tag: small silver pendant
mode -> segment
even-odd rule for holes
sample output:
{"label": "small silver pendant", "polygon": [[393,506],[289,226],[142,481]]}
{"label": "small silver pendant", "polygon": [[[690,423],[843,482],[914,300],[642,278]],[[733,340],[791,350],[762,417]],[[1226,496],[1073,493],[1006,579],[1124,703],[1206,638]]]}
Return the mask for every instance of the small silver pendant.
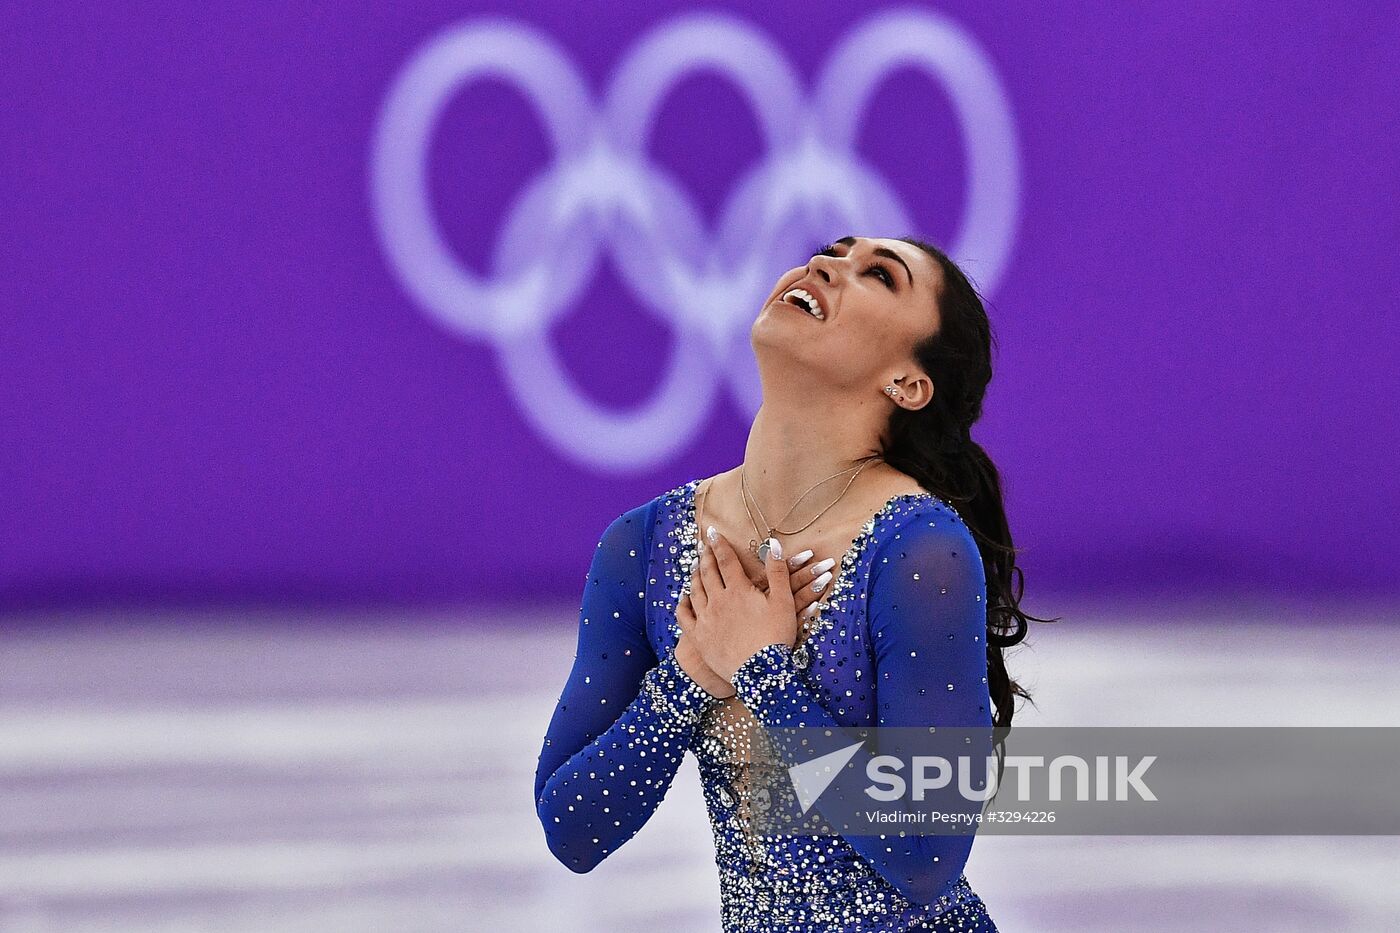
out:
{"label": "small silver pendant", "polygon": [[767,562],[770,551],[770,538],[763,541],[757,548],[756,553],[760,561]]}

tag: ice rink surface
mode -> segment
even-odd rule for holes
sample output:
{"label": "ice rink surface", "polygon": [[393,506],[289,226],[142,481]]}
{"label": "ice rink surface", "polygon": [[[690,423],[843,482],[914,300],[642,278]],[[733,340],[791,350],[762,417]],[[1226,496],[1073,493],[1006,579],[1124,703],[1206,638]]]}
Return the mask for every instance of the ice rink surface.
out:
{"label": "ice rink surface", "polygon": [[[694,759],[688,757],[668,797],[646,828],[589,875],[573,875],[550,857],[533,809],[533,775],[542,736],[573,656],[577,608],[565,605],[522,610],[292,617],[232,613],[138,617],[32,618],[0,622],[0,929],[3,933],[429,931],[710,932],[718,930],[718,882]],[[1128,608],[1059,603],[1030,611],[1065,616],[1064,624],[1037,627],[1009,663],[1039,704],[1019,711],[1015,725],[1400,725],[1400,619],[1391,607],[1151,606]],[[1400,929],[1400,841],[1392,837],[1046,837],[998,835],[978,839],[966,873],[1003,931],[1379,931]]]}

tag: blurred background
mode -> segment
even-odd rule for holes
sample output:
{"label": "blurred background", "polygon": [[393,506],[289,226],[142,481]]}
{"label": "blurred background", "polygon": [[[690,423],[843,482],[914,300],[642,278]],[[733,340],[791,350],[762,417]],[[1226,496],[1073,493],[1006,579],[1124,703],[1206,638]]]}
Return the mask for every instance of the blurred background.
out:
{"label": "blurred background", "polygon": [[[0,930],[717,930],[718,887],[693,758],[650,825],[591,875],[575,876],[550,858],[531,801],[535,757],[572,658],[582,582],[600,533],[621,511],[738,462],[759,395],[747,330],[777,276],[834,236],[918,234],[945,247],[983,290],[1001,346],[978,440],[1000,465],[1031,612],[1066,620],[1036,629],[1008,663],[1036,697],[1017,725],[1400,725],[1395,387],[1400,9],[1389,3],[1179,3],[1111,9],[1069,4],[412,3],[369,9],[308,2],[198,7],[155,0],[131,5],[39,4],[10,9],[4,36],[0,324]],[[1004,930],[1385,930],[1400,927],[1393,838],[997,837],[979,840],[967,874]]]}

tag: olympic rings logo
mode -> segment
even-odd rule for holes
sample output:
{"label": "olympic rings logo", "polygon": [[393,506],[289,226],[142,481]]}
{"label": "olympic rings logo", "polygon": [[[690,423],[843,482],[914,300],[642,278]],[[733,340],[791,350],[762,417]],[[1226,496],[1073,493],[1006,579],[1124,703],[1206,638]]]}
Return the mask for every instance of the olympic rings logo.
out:
{"label": "olympic rings logo", "polygon": [[[989,294],[1006,268],[1016,225],[1020,173],[1011,107],[990,62],[970,35],[946,17],[922,10],[877,15],[860,25],[829,55],[809,97],[785,54],[750,24],[727,15],[695,14],[671,20],[643,36],[619,65],[602,101],[596,104],[579,74],[552,38],[506,19],[475,20],[449,27],[415,52],[390,87],[373,139],[370,187],[377,232],[391,265],[414,300],[454,333],[495,344],[507,379],[529,420],[562,454],[619,474],[653,466],[682,448],[704,424],[721,382],[727,379],[741,405],[756,412],[760,393],[747,336],[758,306],[778,276],[815,240],[854,231],[908,232],[915,229],[888,184],[854,153],[859,116],[879,82],[895,68],[911,65],[942,84],[962,125],[968,177],[967,208],[950,256],[976,258],[981,288]],[[454,92],[485,77],[510,82],[534,104],[552,145],[554,161],[516,196],[496,244],[491,276],[481,277],[462,267],[440,235],[428,193],[428,153],[436,124]],[[671,320],[679,339],[659,390],[637,411],[616,414],[591,403],[571,380],[546,332],[583,292],[606,251],[642,306]],[[693,200],[644,153],[661,102],[677,81],[700,69],[723,75],[749,100],[766,146],[767,158],[737,182],[710,230]]]}

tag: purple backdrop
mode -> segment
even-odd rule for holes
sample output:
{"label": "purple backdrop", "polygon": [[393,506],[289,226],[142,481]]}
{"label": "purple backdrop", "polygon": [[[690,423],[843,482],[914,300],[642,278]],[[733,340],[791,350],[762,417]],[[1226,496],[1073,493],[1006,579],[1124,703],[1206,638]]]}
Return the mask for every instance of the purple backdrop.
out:
{"label": "purple backdrop", "polygon": [[[741,452],[748,416],[741,376],[700,392],[697,422],[636,460],[552,437],[518,383],[539,350],[471,330],[470,299],[457,326],[432,309],[396,260],[376,197],[376,147],[395,82],[442,30],[474,24],[548,38],[599,109],[620,65],[644,37],[664,33],[688,7],[658,3],[554,4],[523,12],[474,2],[400,5],[371,14],[325,4],[232,9],[172,3],[20,5],[10,13],[4,51],[3,312],[0,605],[7,609],[119,602],[427,600],[578,592],[597,535],[616,514],[686,480],[732,466]],[[1400,16],[1394,5],[1179,3],[1090,13],[1080,4],[957,2],[930,8],[969,37],[1003,93],[1016,144],[990,170],[1015,173],[1014,211],[1003,219],[1004,262],[963,254],[972,276],[986,275],[1002,352],[979,438],[1002,466],[1030,588],[1396,593],[1395,334]],[[490,79],[451,95],[428,141],[427,190],[437,228],[461,268],[484,274],[511,262],[500,244],[513,202],[556,158],[548,127],[521,88]],[[590,270],[544,267],[544,285],[589,273],[544,330],[564,370],[593,405],[625,414],[658,392],[679,343],[676,328],[635,285],[636,263],[659,262],[650,237],[621,237]],[[858,117],[852,157],[877,174],[920,233],[953,242],[977,199],[966,117],[929,73],[897,67]],[[653,172],[668,171],[708,227],[719,224],[737,184],[772,148],[745,92],[716,74],[691,73],[665,92],[643,150]],[[784,2],[754,12],[718,3],[787,55],[806,95],[830,56],[870,14],[849,4]],[[767,248],[770,260],[796,261],[806,240]],[[819,117],[789,114],[794,134]],[[570,133],[596,130],[571,111]],[[732,254],[756,222],[725,240]],[[589,237],[586,223],[556,238]]]}

